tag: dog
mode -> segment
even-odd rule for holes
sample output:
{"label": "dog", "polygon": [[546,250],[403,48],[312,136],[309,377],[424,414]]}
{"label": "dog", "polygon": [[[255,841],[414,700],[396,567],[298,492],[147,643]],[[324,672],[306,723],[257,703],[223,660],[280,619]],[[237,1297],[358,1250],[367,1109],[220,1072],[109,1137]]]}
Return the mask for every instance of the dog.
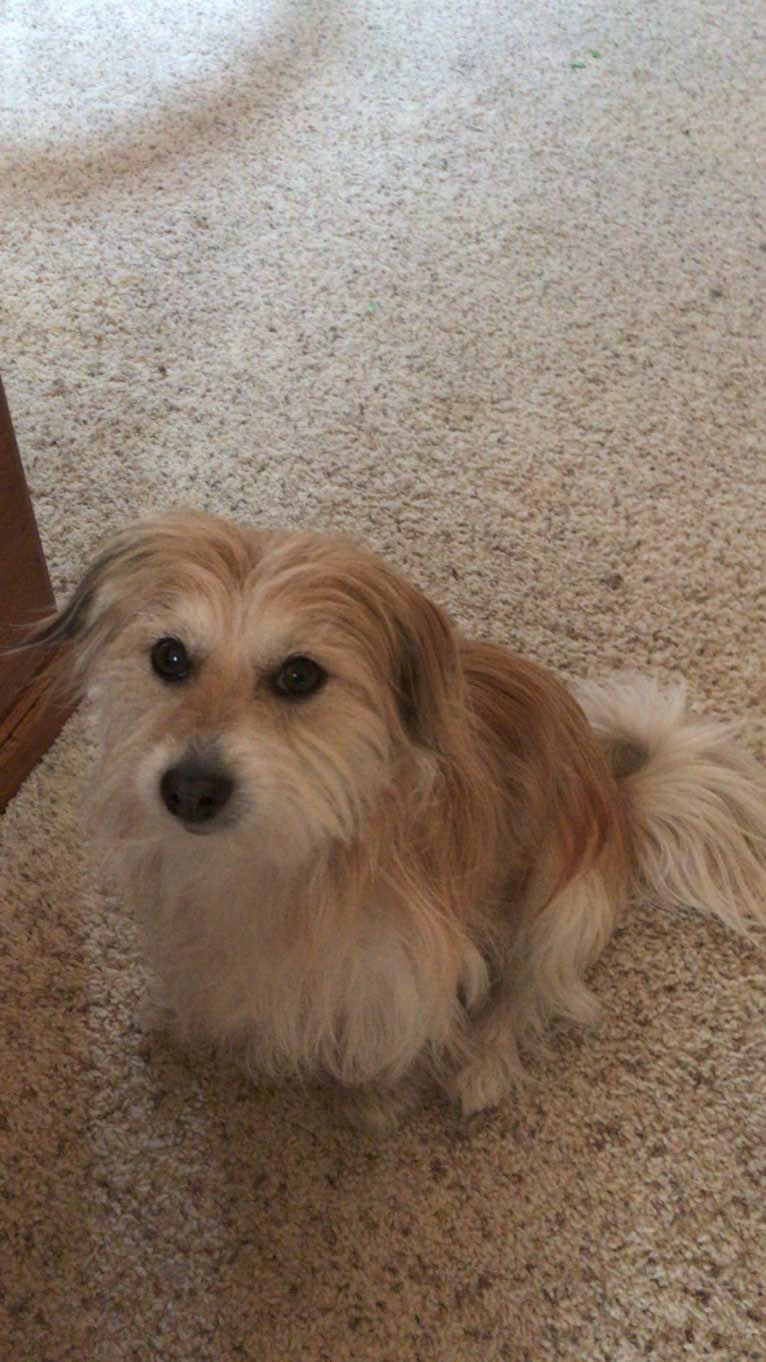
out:
{"label": "dog", "polygon": [[88,570],[66,607],[36,628],[31,641],[38,646],[68,643],[76,683],[90,695],[99,744],[92,817],[124,898],[133,904],[163,997],[180,1037],[233,1051],[254,1074],[331,1083],[356,1121],[384,1130],[434,1084],[468,1115],[501,1103],[524,1073],[527,1057],[553,1017],[589,1021],[598,1009],[586,977],[632,897],[700,908],[745,934],[766,921],[766,771],[736,740],[735,729],[685,713],[683,692],[631,675],[568,689],[550,672],[502,647],[463,638],[440,608],[373,554],[343,539],[240,527],[197,512],[180,512],[141,522],[119,533]]}

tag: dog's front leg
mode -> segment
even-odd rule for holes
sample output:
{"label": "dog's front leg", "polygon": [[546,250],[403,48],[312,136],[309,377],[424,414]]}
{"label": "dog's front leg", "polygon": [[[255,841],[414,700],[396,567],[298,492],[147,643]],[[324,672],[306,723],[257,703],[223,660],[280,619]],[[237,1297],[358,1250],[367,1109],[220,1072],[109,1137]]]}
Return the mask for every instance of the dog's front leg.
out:
{"label": "dog's front leg", "polygon": [[423,1088],[415,1077],[408,1077],[394,1085],[372,1083],[357,1087],[337,1086],[334,1090],[336,1106],[344,1120],[355,1129],[378,1136],[383,1136],[393,1131],[413,1108],[417,1107]]}
{"label": "dog's front leg", "polygon": [[458,1103],[464,1116],[469,1116],[500,1104],[523,1078],[524,1071],[517,1044],[517,1009],[510,990],[502,985],[478,1017],[471,1022],[465,1036],[460,1059],[454,1071],[444,1084],[449,1097]]}

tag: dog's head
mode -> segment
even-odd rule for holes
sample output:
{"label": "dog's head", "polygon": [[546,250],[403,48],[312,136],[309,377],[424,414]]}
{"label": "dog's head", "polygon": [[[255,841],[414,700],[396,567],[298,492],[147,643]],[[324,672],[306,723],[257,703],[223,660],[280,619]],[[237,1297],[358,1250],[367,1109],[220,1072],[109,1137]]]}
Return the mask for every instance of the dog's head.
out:
{"label": "dog's head", "polygon": [[117,820],[142,839],[235,830],[263,849],[290,850],[293,861],[334,840],[351,841],[384,789],[433,767],[448,745],[463,687],[457,639],[444,615],[417,590],[368,553],[344,541],[314,536],[249,530],[191,512],[145,521],[119,534],[92,565],[62,612],[36,632],[37,643],[71,642],[81,682],[93,695],[101,731],[103,782],[98,795],[119,814]]}

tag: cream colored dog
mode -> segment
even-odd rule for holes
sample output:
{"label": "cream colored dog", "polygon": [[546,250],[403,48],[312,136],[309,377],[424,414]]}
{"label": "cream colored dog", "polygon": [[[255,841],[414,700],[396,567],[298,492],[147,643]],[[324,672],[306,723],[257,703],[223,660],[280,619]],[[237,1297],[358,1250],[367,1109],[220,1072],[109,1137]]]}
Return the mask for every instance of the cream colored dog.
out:
{"label": "cream colored dog", "polygon": [[179,1030],[236,1050],[256,1072],[331,1080],[354,1097],[354,1112],[382,1126],[427,1082],[437,1081],[469,1114],[501,1101],[520,1073],[522,1056],[554,1014],[585,1020],[597,1009],[583,977],[606,943],[632,892],[706,910],[739,930],[766,919],[766,774],[721,725],[685,716],[681,693],[663,694],[651,680],[624,679],[578,690],[579,704],[550,673],[502,648],[461,638],[442,611],[377,558],[345,541],[304,534],[260,532],[191,512],[147,521],[121,533],[88,572],[66,609],[36,632],[35,642],[73,641],[77,670],[93,699],[101,750],[93,814],[144,929],[148,952]]}

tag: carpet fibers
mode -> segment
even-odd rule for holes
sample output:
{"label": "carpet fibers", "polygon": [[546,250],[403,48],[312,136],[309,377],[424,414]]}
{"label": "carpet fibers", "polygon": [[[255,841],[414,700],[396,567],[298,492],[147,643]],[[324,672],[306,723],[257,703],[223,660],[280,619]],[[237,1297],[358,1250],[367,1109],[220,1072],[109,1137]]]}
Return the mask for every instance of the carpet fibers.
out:
{"label": "carpet fibers", "polygon": [[[756,720],[766,704],[764,513],[766,509],[766,153],[766,25],[762,0],[604,0],[206,0],[5,0],[0,7],[0,339],[3,374],[57,592],[64,594],[103,535],[135,514],[182,502],[269,524],[341,528],[385,551],[473,632],[509,642],[571,676],[631,667],[687,676],[695,705]],[[89,761],[86,723],[78,714],[1,819],[0,1355],[9,1362],[453,1362],[762,1362],[766,1355],[766,1072],[764,955],[690,913],[671,917],[639,905],[595,971],[604,1024],[585,1034],[561,1027],[532,1087],[502,1110],[465,1123],[436,1101],[385,1142],[347,1132],[317,1098],[290,1089],[256,1092],[226,1066],[179,1054],[139,1026],[145,976],[131,919],[99,885],[78,814]]]}

